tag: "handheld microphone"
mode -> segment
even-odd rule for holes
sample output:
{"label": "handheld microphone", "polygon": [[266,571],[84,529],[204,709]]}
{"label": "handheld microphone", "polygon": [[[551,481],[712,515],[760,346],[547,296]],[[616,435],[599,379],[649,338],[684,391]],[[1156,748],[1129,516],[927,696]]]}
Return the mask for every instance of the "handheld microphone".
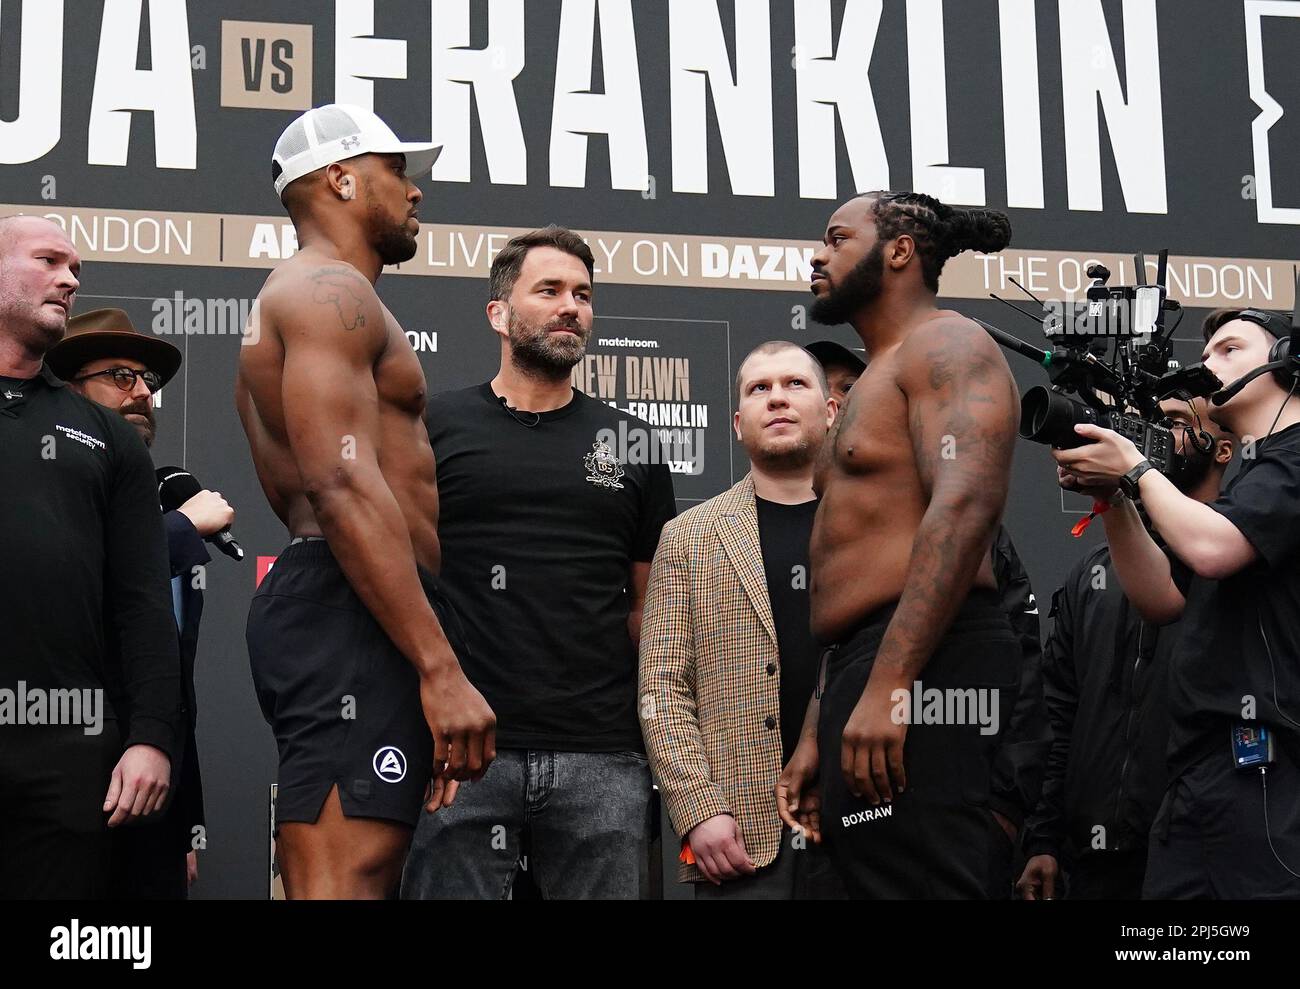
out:
{"label": "handheld microphone", "polygon": [[[181,467],[166,466],[155,469],[159,501],[164,512],[175,510],[204,489],[193,474]],[[244,558],[244,551],[235,539],[228,526],[218,532],[204,538],[237,562]]]}

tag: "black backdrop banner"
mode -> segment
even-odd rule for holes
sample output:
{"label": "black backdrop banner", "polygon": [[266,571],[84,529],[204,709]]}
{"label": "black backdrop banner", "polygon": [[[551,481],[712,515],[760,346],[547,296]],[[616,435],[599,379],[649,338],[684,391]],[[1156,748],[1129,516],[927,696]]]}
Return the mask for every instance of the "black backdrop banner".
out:
{"label": "black backdrop banner", "polygon": [[[1178,335],[1178,357],[1197,360],[1203,312],[1220,304],[1291,309],[1294,226],[1299,223],[1300,90],[1293,55],[1300,43],[1300,3],[1252,0],[406,0],[293,3],[282,0],[7,0],[0,10],[0,214],[45,214],[64,226],[85,260],[78,310],[119,305],[142,329],[171,338],[185,350],[183,371],[161,394],[156,462],[183,464],[237,507],[236,532],[252,559],[241,566],[219,557],[210,565],[199,662],[200,740],[209,817],[198,897],[265,896],[268,792],[276,754],[252,693],[242,629],[252,589],[286,539],[258,488],[231,397],[241,335],[266,272],[297,246],[271,186],[270,153],[279,132],[302,109],[334,100],[372,107],[405,139],[445,143],[425,190],[419,254],[378,284],[438,391],[487,380],[497,367],[497,344],[483,314],[488,263],[512,233],[556,221],[587,235],[597,259],[596,324],[587,358],[573,373],[576,387],[650,421],[669,449],[681,508],[716,494],[745,473],[745,457],[730,435],[732,374],[747,351],[766,339],[855,341],[850,330],[809,324],[808,262],[834,205],[861,189],[916,188],[952,203],[1007,209],[1016,233],[1001,256],[966,255],[950,262],[941,285],[946,303],[1041,343],[1039,329],[987,298],[1014,292],[1013,277],[1044,299],[1081,295],[1089,260],[1107,262],[1115,284],[1134,281],[1133,252],[1171,249],[1170,292],[1189,309]],[[1074,541],[1067,532],[1087,504],[1058,490],[1046,450],[1023,442],[1017,451],[1007,523],[1042,600],[1096,535]],[[1043,382],[1040,369],[1010,356],[1022,388]]]}

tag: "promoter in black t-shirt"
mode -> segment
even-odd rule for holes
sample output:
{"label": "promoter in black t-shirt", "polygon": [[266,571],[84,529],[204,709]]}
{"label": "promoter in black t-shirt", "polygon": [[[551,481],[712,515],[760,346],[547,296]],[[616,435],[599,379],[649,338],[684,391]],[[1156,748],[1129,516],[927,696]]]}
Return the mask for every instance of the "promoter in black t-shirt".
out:
{"label": "promoter in black t-shirt", "polygon": [[489,384],[433,396],[426,419],[437,463],[442,557],[441,585],[462,618],[471,655],[461,657],[464,672],[497,714],[497,746],[595,752],[643,749],[636,705],[637,657],[628,629],[630,577],[633,563],[652,561],[662,527],[676,512],[668,465],[620,462],[617,445],[600,441],[649,426],[577,391],[564,407],[542,413],[508,410]]}
{"label": "promoter in black t-shirt", "polygon": [[767,587],[777,635],[780,664],[779,699],[783,762],[788,761],[798,742],[806,709],[815,684],[818,662],[818,649],[811,632],[808,583],[810,539],[818,504],[817,500],[791,505],[772,502],[756,496],[755,501]]}
{"label": "promoter in black t-shirt", "polygon": [[1257,444],[1254,458],[1243,458],[1241,470],[1211,506],[1235,525],[1259,553],[1257,562],[1220,581],[1193,576],[1187,588],[1181,640],[1172,665],[1170,767],[1175,776],[1208,753],[1218,751],[1228,760],[1230,724],[1243,720],[1243,709],[1252,706],[1255,719],[1276,732],[1278,744],[1288,747],[1294,758],[1300,758],[1300,423],[1268,436]]}

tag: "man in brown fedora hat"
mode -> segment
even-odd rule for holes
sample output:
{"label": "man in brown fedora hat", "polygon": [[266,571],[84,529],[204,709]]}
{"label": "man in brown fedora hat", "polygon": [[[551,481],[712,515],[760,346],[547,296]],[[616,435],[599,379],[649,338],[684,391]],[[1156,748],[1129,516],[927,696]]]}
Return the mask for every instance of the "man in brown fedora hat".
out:
{"label": "man in brown fedora hat", "polygon": [[[171,576],[173,610],[180,639],[184,723],[183,752],[173,770],[173,797],[161,820],[151,827],[119,831],[114,850],[112,894],[127,898],[184,899],[189,881],[197,877],[196,838],[202,836],[205,824],[200,773],[195,736],[196,701],[194,671],[203,598],[202,569],[211,559],[203,541],[230,525],[235,513],[219,492],[204,489],[164,516]],[[179,369],[183,355],[172,343],[137,331],[123,309],[107,308],[85,313],[69,319],[66,336],[47,353],[47,364],[79,394],[119,414],[137,429],[146,446],[151,446],[157,432],[152,397]]]}
{"label": "man in brown fedora hat", "polygon": [[137,331],[123,309],[106,308],[85,313],[68,320],[66,336],[47,353],[46,361],[55,374],[69,383],[77,393],[120,414],[135,427],[147,447],[151,447],[157,431],[151,396],[174,376],[182,361],[181,351],[169,342]]}
{"label": "man in brown fedora hat", "polygon": [[[44,361],[48,350],[62,338],[79,283],[80,258],[59,226],[39,217],[0,218],[0,448],[5,451],[4,483],[0,485],[0,542],[13,565],[0,570],[0,626],[5,632],[0,658],[0,898],[97,898],[108,894],[112,828],[146,818],[164,807],[181,726],[178,648],[167,590],[166,550],[152,464],[137,434],[124,420],[72,392]],[[120,709],[107,700],[111,655],[120,656],[124,703]]]}

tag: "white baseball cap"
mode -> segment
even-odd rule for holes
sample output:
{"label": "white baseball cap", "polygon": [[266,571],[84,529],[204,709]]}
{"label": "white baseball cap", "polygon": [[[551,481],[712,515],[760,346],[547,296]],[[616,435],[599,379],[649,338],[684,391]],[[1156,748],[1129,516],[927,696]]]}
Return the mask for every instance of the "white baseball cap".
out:
{"label": "white baseball cap", "polygon": [[290,182],[327,165],[368,153],[391,154],[401,153],[406,156],[406,176],[416,178],[429,172],[440,153],[441,145],[401,142],[385,122],[373,112],[353,104],[327,104],[304,112],[288,125],[277,140],[273,154],[272,174],[277,195],[281,195]]}

